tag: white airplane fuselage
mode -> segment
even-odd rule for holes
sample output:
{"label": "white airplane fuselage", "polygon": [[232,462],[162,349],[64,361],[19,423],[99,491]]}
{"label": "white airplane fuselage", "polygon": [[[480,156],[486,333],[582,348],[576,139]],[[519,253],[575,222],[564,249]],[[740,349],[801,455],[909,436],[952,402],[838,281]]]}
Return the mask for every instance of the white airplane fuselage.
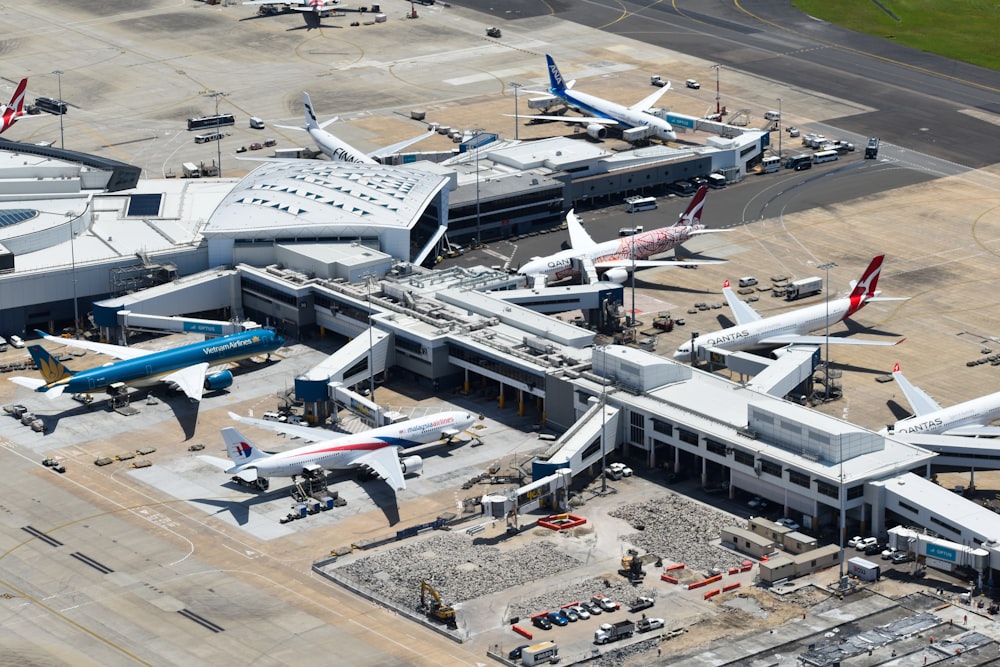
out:
{"label": "white airplane fuselage", "polygon": [[893,434],[903,433],[939,434],[962,426],[988,424],[1000,417],[1000,391],[933,412],[907,418],[896,422],[893,427]]}
{"label": "white airplane fuselage", "polygon": [[355,149],[326,131],[318,127],[311,127],[306,129],[317,147],[332,160],[362,164],[378,164],[375,160]]}
{"label": "white airplane fuselage", "polygon": [[551,87],[550,92],[558,97],[562,98],[569,104],[591,115],[612,119],[630,128],[641,127],[646,127],[650,128],[652,136],[664,140],[676,141],[676,135],[670,124],[664,120],[644,111],[634,110],[620,104],[592,95],[570,89],[558,90]]}

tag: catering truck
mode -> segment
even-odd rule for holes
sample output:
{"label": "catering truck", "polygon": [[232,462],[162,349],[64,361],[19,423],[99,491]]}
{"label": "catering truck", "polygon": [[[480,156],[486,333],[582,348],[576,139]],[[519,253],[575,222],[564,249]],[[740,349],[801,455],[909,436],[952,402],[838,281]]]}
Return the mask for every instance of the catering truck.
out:
{"label": "catering truck", "polygon": [[787,286],[786,291],[786,299],[790,301],[820,293],[823,288],[823,279],[820,277],[810,277],[790,282]]}

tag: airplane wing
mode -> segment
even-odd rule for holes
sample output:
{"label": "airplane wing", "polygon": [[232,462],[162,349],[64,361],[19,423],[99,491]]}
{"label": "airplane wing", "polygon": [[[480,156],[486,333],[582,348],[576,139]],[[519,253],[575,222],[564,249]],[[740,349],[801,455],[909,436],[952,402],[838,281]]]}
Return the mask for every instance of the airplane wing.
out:
{"label": "airplane wing", "polygon": [[307,131],[307,128],[299,126],[291,126],[276,124],[272,126],[277,128],[293,130],[302,131]]}
{"label": "airplane wing", "polygon": [[200,401],[204,390],[205,375],[209,368],[209,364],[205,362],[177,370],[167,375],[163,376],[162,380],[180,389],[191,399],[195,401]]}
{"label": "airplane wing", "polygon": [[432,129],[422,134],[412,138],[382,148],[367,155],[373,158],[377,158],[395,153],[436,133]]}
{"label": "airplane wing", "polygon": [[279,433],[295,436],[307,442],[315,442],[335,439],[344,434],[332,432],[322,428],[315,428],[273,421],[245,417],[229,412],[230,418],[236,421],[250,424]]}
{"label": "airplane wing", "polygon": [[630,110],[635,111],[646,111],[654,105],[660,98],[664,94],[672,87],[669,81],[665,85],[639,102],[629,107]]}
{"label": "airplane wing", "polygon": [[902,391],[915,415],[918,416],[941,410],[941,406],[925,392],[911,383],[899,370],[899,366],[897,363],[892,374],[893,378]]}
{"label": "airplane wing", "polygon": [[993,426],[973,425],[965,425],[944,431],[942,435],[969,436],[979,436],[983,437],[994,436],[1000,436],[1000,427]]}
{"label": "airplane wing", "polygon": [[620,260],[612,260],[596,262],[595,265],[598,269],[617,268],[646,268],[666,266],[680,267],[687,266],[694,266],[724,263],[724,260],[688,261],[660,260],[631,260],[624,259]]}
{"label": "airplane wing", "polygon": [[897,345],[906,339],[900,339],[896,341],[875,341],[853,338],[787,334],[783,334],[761,339],[759,343],[763,345],[790,345],[795,344],[824,345],[828,342],[831,344],[840,344],[886,346],[890,346]]}
{"label": "airplane wing", "polygon": [[737,324],[742,325],[761,320],[762,318],[751,306],[737,297],[729,285],[728,280],[722,291],[725,297]]}
{"label": "airplane wing", "polygon": [[618,121],[614,119],[592,116],[572,116],[550,115],[522,115],[521,118],[525,118],[533,120],[541,120],[560,121],[572,123],[581,123],[611,125],[619,125]]}
{"label": "airplane wing", "polygon": [[11,381],[20,386],[34,390],[38,389],[41,387],[45,386],[46,382],[40,378],[35,378],[19,376],[10,378]]}
{"label": "airplane wing", "polygon": [[585,230],[582,224],[582,219],[571,209],[566,217],[566,221],[569,234],[570,247],[579,251],[585,251],[595,246],[596,244]]}
{"label": "airplane wing", "polygon": [[156,351],[108,344],[70,338],[64,338],[48,335],[43,332],[36,330],[37,334],[48,341],[78,348],[85,349],[120,359],[132,359],[151,354]]}
{"label": "airplane wing", "polygon": [[397,448],[387,446],[375,450],[354,460],[357,465],[369,469],[387,482],[394,490],[401,490],[406,488],[403,471],[399,459]]}

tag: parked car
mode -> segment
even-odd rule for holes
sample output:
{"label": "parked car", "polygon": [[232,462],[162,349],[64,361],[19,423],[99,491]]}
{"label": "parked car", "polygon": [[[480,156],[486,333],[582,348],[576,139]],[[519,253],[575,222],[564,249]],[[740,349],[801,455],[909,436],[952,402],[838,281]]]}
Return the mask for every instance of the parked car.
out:
{"label": "parked car", "polygon": [[592,616],[600,615],[602,612],[600,606],[595,603],[589,601],[581,602],[581,606],[587,610]]}
{"label": "parked car", "polygon": [[864,539],[862,536],[853,536],[847,543],[847,547],[856,547],[858,543]]}
{"label": "parked car", "polygon": [[865,555],[873,555],[881,553],[883,546],[876,542],[865,547],[864,551]]}
{"label": "parked car", "polygon": [[579,605],[575,605],[571,608],[578,616],[582,620],[589,619],[591,615],[589,611],[581,604]]}
{"label": "parked car", "polygon": [[636,629],[639,633],[663,628],[665,623],[663,619],[659,618],[643,618],[636,622]]}
{"label": "parked car", "polygon": [[690,196],[694,195],[697,189],[691,182],[684,180],[679,180],[668,185],[667,188],[669,192],[679,196]]}
{"label": "parked car", "polygon": [[790,518],[780,518],[775,522],[786,527],[793,531],[797,531],[800,527],[800,524],[799,524]]}
{"label": "parked car", "polygon": [[548,617],[544,615],[535,616],[532,620],[533,625],[543,630],[550,630],[552,627],[552,623]]}
{"label": "parked car", "polygon": [[617,462],[612,462],[608,467],[613,471],[617,472],[623,477],[628,477],[633,475],[634,473],[633,469],[623,463]]}
{"label": "parked car", "polygon": [[895,550],[889,548],[885,548],[881,553],[881,560],[890,560],[896,552]]}
{"label": "parked car", "polygon": [[564,626],[568,625],[569,621],[566,615],[561,612],[563,611],[550,611],[547,615],[549,620],[555,625]]}
{"label": "parked car", "polygon": [[11,335],[9,338],[9,342],[12,347],[17,348],[24,348],[25,344],[22,338],[16,335]]}
{"label": "parked car", "polygon": [[914,560],[913,555],[907,552],[899,551],[892,555],[891,562],[894,564],[898,564],[910,562]]}
{"label": "parked car", "polygon": [[572,607],[562,608],[561,612],[567,619],[570,622],[574,622],[579,621],[580,617],[577,611]]}
{"label": "parked car", "polygon": [[591,602],[598,605],[603,611],[610,612],[618,609],[618,604],[609,598],[601,594],[597,594],[592,597]]}
{"label": "parked car", "polygon": [[767,507],[767,503],[763,499],[758,496],[755,496],[747,502],[747,506],[751,508],[758,509],[756,508],[762,509]]}
{"label": "parked car", "polygon": [[519,660],[521,659],[523,650],[531,645],[521,645],[511,650],[508,654],[508,659],[512,661]]}
{"label": "parked car", "polygon": [[867,547],[873,544],[877,544],[877,538],[873,537],[868,537],[862,539],[855,544],[855,549],[858,551],[866,551]]}

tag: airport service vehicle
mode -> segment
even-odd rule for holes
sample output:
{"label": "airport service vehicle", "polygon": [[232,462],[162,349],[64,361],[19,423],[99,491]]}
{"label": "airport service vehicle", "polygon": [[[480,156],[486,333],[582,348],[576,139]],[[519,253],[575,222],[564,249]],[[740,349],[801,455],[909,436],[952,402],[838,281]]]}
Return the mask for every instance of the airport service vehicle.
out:
{"label": "airport service vehicle", "polygon": [[668,122],[648,112],[664,93],[670,89],[669,82],[639,102],[628,107],[585,93],[573,89],[576,80],[567,81],[564,79],[551,55],[546,54],[546,58],[550,83],[549,93],[562,99],[571,107],[589,115],[580,117],[568,116],[553,116],[539,115],[530,117],[539,120],[546,120],[584,124],[587,135],[594,139],[606,139],[608,126],[619,126],[629,129],[640,129],[645,138],[651,137],[663,140],[675,141],[677,136]]}
{"label": "airport service vehicle", "polygon": [[407,420],[356,434],[332,434],[324,430],[274,421],[251,419],[229,413],[231,418],[276,432],[299,437],[313,444],[286,451],[270,454],[261,451],[235,428],[227,427],[221,430],[230,460],[207,456],[199,458],[263,490],[268,489],[270,477],[311,476],[325,470],[356,469],[366,470],[387,481],[394,490],[406,489],[404,475],[419,472],[423,465],[421,457],[415,455],[400,460],[400,452],[413,447],[439,441],[446,445],[473,423],[475,419],[471,413],[460,411],[448,411],[415,419]]}
{"label": "airport service vehicle", "polygon": [[902,373],[898,362],[893,369],[892,377],[896,381],[914,412],[913,416],[895,422],[889,432],[896,435],[905,434],[940,434],[978,437],[985,436],[1000,436],[1000,427],[989,424],[1000,417],[1000,391],[954,405],[944,409],[925,392],[908,381]]}
{"label": "airport service vehicle", "polygon": [[626,212],[633,213],[648,210],[653,210],[657,208],[657,201],[655,197],[650,197],[634,196],[626,198]]}
{"label": "airport service vehicle", "polygon": [[663,628],[665,624],[664,619],[658,618],[642,618],[636,624],[636,630],[641,633]]}
{"label": "airport service vehicle", "polygon": [[616,611],[618,608],[618,604],[609,598],[601,594],[595,594],[591,599],[591,603],[598,605],[603,611],[608,612]]}
{"label": "airport service vehicle", "polygon": [[629,609],[629,613],[637,613],[643,610],[654,606],[655,602],[652,598],[645,596],[641,596],[633,602]]}
{"label": "airport service vehicle", "polygon": [[628,477],[633,475],[634,471],[628,466],[623,463],[618,462],[612,462],[608,467],[612,470],[617,472],[623,477]]}
{"label": "airport service vehicle", "polygon": [[796,171],[810,169],[812,165],[812,157],[809,155],[796,155],[788,158],[785,163],[785,169],[792,169]]}
{"label": "airport service vehicle", "polygon": [[860,557],[853,557],[847,561],[847,569],[848,573],[864,581],[877,581],[880,575],[880,566]]}
{"label": "airport service vehicle", "polygon": [[826,150],[820,150],[812,155],[812,160],[813,164],[821,164],[827,162],[839,160],[839,154],[837,150],[831,149]]}
{"label": "airport service vehicle", "polygon": [[781,166],[781,159],[777,156],[767,156],[762,159],[761,166],[761,173],[764,174],[776,172],[780,170]]}
{"label": "airport service vehicle", "polygon": [[692,89],[700,89],[700,83],[696,80],[692,79],[688,79],[684,82],[686,87]]}
{"label": "airport service vehicle", "polygon": [[722,289],[737,325],[702,335],[679,346],[673,355],[676,360],[691,359],[692,352],[697,354],[700,350],[745,351],[779,348],[794,344],[841,344],[894,345],[902,341],[875,341],[840,337],[814,336],[807,333],[848,318],[869,303],[880,301],[898,301],[906,298],[882,297],[876,287],[885,255],[878,255],[872,259],[859,280],[852,283],[849,296],[809,306],[763,319],[749,304],[739,299],[726,281]]}
{"label": "airport service vehicle", "polygon": [[786,527],[793,531],[799,530],[800,526],[797,522],[789,518],[781,518],[776,521],[777,525],[778,524]]}
{"label": "airport service vehicle", "polygon": [[40,337],[50,342],[88,350],[118,358],[120,361],[78,372],[72,372],[40,345],[29,345],[28,350],[43,378],[14,377],[10,379],[15,383],[44,393],[52,400],[65,392],[89,394],[120,384],[135,387],[146,387],[162,382],[179,388],[193,401],[200,401],[205,390],[214,391],[228,388],[233,382],[233,375],[227,368],[208,372],[213,368],[258,355],[268,355],[284,345],[284,339],[270,329],[257,329],[160,351],[155,351],[75,339],[54,337],[36,330]]}
{"label": "airport service vehicle", "polygon": [[880,141],[879,137],[870,137],[867,143],[864,158],[867,159],[876,159],[878,156]]}
{"label": "airport service vehicle", "polygon": [[415,137],[383,148],[371,153],[364,153],[326,131],[325,127],[338,120],[336,116],[322,123],[318,122],[310,97],[307,92],[303,92],[303,109],[306,123],[304,127],[279,125],[274,126],[281,128],[308,132],[320,151],[332,160],[337,161],[364,164],[379,164],[377,158],[397,152],[408,146],[434,134],[432,130],[423,133]]}
{"label": "airport service vehicle", "polygon": [[9,342],[12,347],[20,349],[25,347],[25,343],[21,337],[16,335],[10,335]]}
{"label": "airport service vehicle", "polygon": [[521,652],[522,665],[530,667],[544,663],[555,663],[559,661],[558,651],[558,647],[554,642],[549,641],[525,647]]}
{"label": "airport service vehicle", "polygon": [[547,281],[556,281],[586,273],[586,279],[592,283],[601,280],[622,284],[628,279],[631,270],[662,266],[686,266],[721,263],[717,261],[684,262],[650,259],[650,257],[675,249],[693,236],[725,230],[708,230],[700,223],[707,187],[702,187],[674,225],[598,243],[593,240],[583,227],[581,219],[571,209],[566,218],[571,248],[546,257],[535,257],[518,269],[518,275],[528,276],[543,275]]}
{"label": "airport service vehicle", "polygon": [[727,183],[725,176],[717,173],[710,173],[705,177],[710,187],[714,189],[721,189],[726,187]]}
{"label": "airport service vehicle", "polygon": [[231,114],[219,114],[201,117],[193,117],[187,119],[187,128],[189,131],[203,129],[208,129],[226,126],[231,126],[235,124],[235,117]]}
{"label": "airport service vehicle", "polygon": [[609,642],[632,636],[635,630],[635,624],[630,620],[624,620],[613,623],[604,623],[600,627],[594,634],[594,643],[599,644],[605,644]]}
{"label": "airport service vehicle", "polygon": [[790,282],[786,289],[786,300],[790,301],[821,293],[823,286],[823,279],[820,277],[810,277]]}

